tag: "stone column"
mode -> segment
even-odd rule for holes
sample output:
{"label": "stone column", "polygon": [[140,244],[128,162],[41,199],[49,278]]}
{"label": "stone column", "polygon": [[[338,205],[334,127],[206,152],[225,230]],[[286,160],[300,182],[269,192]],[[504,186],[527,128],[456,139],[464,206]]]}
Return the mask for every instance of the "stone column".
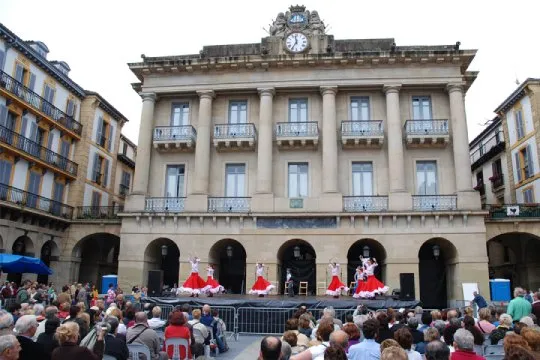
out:
{"label": "stone column", "polygon": [[384,86],[383,90],[386,96],[386,111],[387,119],[386,123],[388,150],[388,164],[389,186],[389,210],[410,210],[412,207],[412,199],[410,193],[408,193],[405,184],[405,179],[404,156],[403,143],[402,122],[400,114],[399,92],[401,85],[388,85]]}
{"label": "stone column", "polygon": [[143,210],[145,205],[145,197],[148,191],[148,185],[151,153],[152,149],[152,141],[154,121],[154,108],[157,97],[155,93],[140,93],[143,102],[139,132],[137,159],[133,183],[133,190],[128,199],[126,206],[127,210]]}
{"label": "stone column", "polygon": [[336,100],[337,86],[321,86],[320,89],[323,99],[322,140],[322,167],[324,170],[322,181],[322,189],[324,193],[335,193],[339,190],[337,186],[338,180],[338,167],[337,144],[336,115]]}
{"label": "stone column", "polygon": [[481,207],[478,193],[472,189],[472,184],[469,178],[462,174],[470,172],[471,166],[468,143],[468,137],[464,98],[463,88],[461,83],[447,84],[447,90],[449,94],[451,126],[452,132],[452,141],[455,171],[455,176],[456,188],[458,196],[458,209],[478,209]]}
{"label": "stone column", "polygon": [[257,172],[257,185],[256,192],[262,194],[269,194],[273,193],[272,185],[273,137],[273,97],[275,93],[274,88],[260,88],[258,90],[260,97],[260,105],[258,137],[258,148],[257,159],[258,163]]}

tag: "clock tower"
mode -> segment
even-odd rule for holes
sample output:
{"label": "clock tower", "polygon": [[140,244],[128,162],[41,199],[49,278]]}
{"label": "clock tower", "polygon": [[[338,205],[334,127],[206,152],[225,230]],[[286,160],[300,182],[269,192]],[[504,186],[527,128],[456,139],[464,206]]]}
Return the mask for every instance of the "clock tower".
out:
{"label": "clock tower", "polygon": [[333,36],[327,35],[325,32],[326,26],[320,18],[317,11],[307,11],[305,6],[290,6],[289,11],[283,13],[279,13],[273,23],[270,27],[269,32],[270,36],[262,39],[261,47],[263,55],[286,55],[315,54],[332,53]]}

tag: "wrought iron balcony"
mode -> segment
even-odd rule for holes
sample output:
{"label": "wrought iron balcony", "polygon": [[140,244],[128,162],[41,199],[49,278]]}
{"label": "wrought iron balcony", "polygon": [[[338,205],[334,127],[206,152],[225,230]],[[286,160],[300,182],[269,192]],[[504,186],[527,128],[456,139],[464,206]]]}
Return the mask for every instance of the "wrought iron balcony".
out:
{"label": "wrought iron balcony", "polygon": [[447,145],[449,141],[449,135],[448,120],[444,119],[430,119],[426,120],[407,120],[405,123],[404,129],[407,145],[412,147],[416,146],[439,147],[443,147]]}
{"label": "wrought iron balcony", "polygon": [[499,190],[504,187],[504,179],[503,175],[496,175],[489,178],[489,179],[491,182],[492,192],[495,192]]}
{"label": "wrought iron balcony", "polygon": [[457,195],[413,195],[413,210],[418,211],[446,211],[457,210]]}
{"label": "wrought iron balcony", "polygon": [[65,113],[43,98],[4,72],[0,70],[0,94],[2,89],[3,90],[10,94],[14,98],[30,106],[33,110],[37,111],[37,115],[45,114],[47,119],[49,119],[53,121],[55,125],[59,125],[68,130],[80,136],[82,132],[82,125],[71,116]]}
{"label": "wrought iron balcony", "polygon": [[119,194],[124,197],[128,194],[129,190],[129,186],[124,184],[120,184],[119,187]]}
{"label": "wrought iron balcony", "polygon": [[341,126],[341,131],[342,147],[368,147],[372,146],[379,147],[383,145],[384,139],[384,135],[383,122],[380,120],[372,120],[368,121],[342,121]]}
{"label": "wrought iron balcony", "polygon": [[151,197],[146,199],[145,210],[151,212],[184,212],[184,207],[185,197]]}
{"label": "wrought iron balcony", "polygon": [[250,197],[208,197],[208,212],[235,212],[246,213],[250,211],[250,207],[251,199]]}
{"label": "wrought iron balcony", "polygon": [[160,151],[194,151],[196,140],[196,131],[192,125],[185,125],[183,126],[166,126],[154,128],[153,141],[154,147]]}
{"label": "wrought iron balcony", "polygon": [[279,122],[275,128],[275,137],[279,148],[296,148],[317,147],[319,139],[318,122]]}
{"label": "wrought iron balcony", "polygon": [[540,204],[515,204],[493,205],[484,205],[484,209],[489,211],[487,218],[493,220],[505,220],[519,218],[540,218]]}
{"label": "wrought iron balcony", "polygon": [[481,166],[489,160],[504,150],[505,148],[504,136],[502,131],[497,131],[496,133],[485,141],[480,144],[478,148],[470,155],[471,167],[473,171]]}
{"label": "wrought iron balcony", "polygon": [[213,141],[215,148],[219,151],[236,150],[240,150],[244,149],[249,150],[254,150],[256,141],[256,132],[255,125],[251,123],[244,124],[220,124],[214,126],[214,132]]}
{"label": "wrought iron balcony", "polygon": [[73,213],[73,207],[38,195],[3,184],[0,184],[0,200],[5,201],[32,209],[66,219],[72,219]]}
{"label": "wrought iron balcony", "polygon": [[123,206],[119,205],[114,206],[81,206],[77,207],[77,219],[117,219],[119,212],[123,211]]}
{"label": "wrought iron balcony", "polygon": [[0,125],[0,145],[8,149],[15,149],[24,154],[27,160],[32,161],[38,160],[47,166],[64,172],[73,179],[76,178],[78,170],[78,165],[72,161],[21,135],[5,127]]}
{"label": "wrought iron balcony", "polygon": [[386,211],[388,208],[388,196],[343,196],[343,203],[344,211],[349,212],[373,212]]}

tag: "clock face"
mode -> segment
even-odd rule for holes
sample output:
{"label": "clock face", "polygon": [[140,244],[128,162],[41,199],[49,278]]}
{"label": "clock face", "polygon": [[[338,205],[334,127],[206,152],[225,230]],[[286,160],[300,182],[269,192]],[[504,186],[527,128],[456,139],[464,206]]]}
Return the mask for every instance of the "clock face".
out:
{"label": "clock face", "polygon": [[289,51],[297,53],[304,51],[307,48],[308,44],[308,40],[306,36],[302,33],[292,33],[287,36],[286,41],[286,47]]}

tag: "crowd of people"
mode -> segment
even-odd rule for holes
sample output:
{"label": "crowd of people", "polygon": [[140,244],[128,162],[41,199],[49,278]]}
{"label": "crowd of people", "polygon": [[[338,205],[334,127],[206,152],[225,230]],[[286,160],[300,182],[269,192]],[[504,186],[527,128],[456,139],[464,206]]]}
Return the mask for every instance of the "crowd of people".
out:
{"label": "crowd of people", "polygon": [[282,338],[267,336],[261,342],[259,360],[373,360],[377,359],[388,360],[479,360],[484,359],[484,352],[490,345],[501,345],[504,351],[504,359],[513,360],[529,360],[540,359],[540,328],[537,323],[540,312],[540,292],[536,293],[529,301],[524,290],[516,287],[514,294],[515,298],[505,307],[491,307],[476,294],[474,303],[479,307],[478,317],[474,316],[473,308],[424,311],[421,307],[409,309],[370,311],[364,306],[359,306],[352,315],[347,315],[343,322],[335,316],[335,309],[325,308],[320,319],[316,319],[305,307],[300,307],[293,317],[287,321]]}
{"label": "crowd of people", "polygon": [[[13,283],[5,284],[2,293],[4,305],[9,298],[7,309],[0,310],[0,360],[34,359],[57,360],[71,359],[84,360],[101,360],[105,354],[119,360],[127,360],[129,356],[128,344],[143,344],[150,350],[151,360],[163,360],[173,358],[173,346],[164,346],[168,338],[182,338],[187,340],[189,345],[189,359],[209,355],[213,351],[222,353],[228,351],[228,347],[225,336],[226,326],[216,309],[212,310],[208,304],[199,309],[192,309],[186,304],[176,307],[164,321],[161,307],[151,303],[140,303],[141,298],[131,295],[127,301],[122,291],[111,284],[103,300],[99,298],[91,285],[75,284],[71,286],[64,286],[61,293],[56,294],[53,285],[43,286],[26,280],[18,289]],[[143,292],[134,286],[131,294],[140,294]]]}

